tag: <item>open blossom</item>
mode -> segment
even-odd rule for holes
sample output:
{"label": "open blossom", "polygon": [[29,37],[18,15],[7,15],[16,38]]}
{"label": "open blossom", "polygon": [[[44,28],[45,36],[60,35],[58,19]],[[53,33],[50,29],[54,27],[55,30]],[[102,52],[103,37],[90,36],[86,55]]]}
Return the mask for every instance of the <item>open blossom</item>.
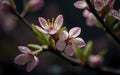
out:
{"label": "open blossom", "polygon": [[65,30],[64,30],[60,33],[59,37],[60,41],[59,39],[56,44],[56,48],[60,51],[64,51],[66,55],[71,56],[73,56],[74,55],[76,51],[76,47],[84,47],[85,45],[85,43],[83,39],[78,37],[81,32],[81,28],[77,27],[72,28],[69,32],[69,33]]}
{"label": "open blossom", "polygon": [[[111,9],[112,9],[115,2],[115,0],[94,0],[94,4],[93,2],[95,8],[97,11],[101,11],[104,6],[108,4],[110,8]],[[75,7],[80,9],[84,9],[88,6],[85,0],[80,0],[74,3],[74,5]]]}
{"label": "open blossom", "polygon": [[55,18],[55,22],[53,18],[51,23],[49,20],[47,22],[44,18],[40,17],[39,20],[41,27],[37,26],[36,25],[36,29],[37,29],[41,32],[43,33],[52,35],[56,33],[61,27],[63,23],[63,16],[62,15],[58,15],[56,19]]}
{"label": "open blossom", "polygon": [[97,23],[97,19],[96,18],[92,13],[87,10],[84,10],[83,15],[86,19],[86,23],[88,26],[92,26]]}
{"label": "open blossom", "polygon": [[36,57],[34,53],[27,47],[23,46],[19,46],[18,48],[20,49],[18,50],[24,54],[20,54],[17,56],[16,57],[14,61],[15,63],[19,65],[23,65],[27,64],[27,67],[26,68],[29,73],[31,71],[38,65],[39,61],[38,57]]}

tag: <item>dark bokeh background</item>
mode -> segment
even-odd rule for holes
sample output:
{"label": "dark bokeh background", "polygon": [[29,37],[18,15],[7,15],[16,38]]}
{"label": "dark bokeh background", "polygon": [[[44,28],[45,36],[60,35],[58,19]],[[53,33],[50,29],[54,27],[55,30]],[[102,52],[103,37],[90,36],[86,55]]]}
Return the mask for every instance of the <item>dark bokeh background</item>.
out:
{"label": "dark bokeh background", "polygon": [[[28,73],[25,70],[25,66],[19,66],[13,63],[15,56],[19,54],[20,53],[17,48],[17,46],[22,45],[26,45],[30,43],[40,44],[36,38],[32,31],[29,30],[21,21],[17,20],[17,23],[14,29],[8,32],[4,31],[4,30],[1,26],[0,29],[0,75],[41,75],[115,75],[112,73],[102,73],[96,70],[91,70],[83,68],[77,67],[78,66],[73,66],[68,62],[53,54],[49,53],[44,53],[40,55],[40,63],[32,72]],[[85,18],[82,17],[82,14],[83,10],[78,9],[73,6],[74,2],[78,1],[76,0],[44,0],[44,5],[39,11],[30,13],[25,17],[30,23],[33,23],[39,25],[38,18],[39,17],[41,16],[47,19],[50,18],[55,17],[60,14],[63,14],[64,18],[64,25],[69,29],[75,26],[80,26],[82,30],[82,32],[80,36],[81,37],[87,42],[89,40],[93,40],[95,44],[94,45],[94,50],[95,52],[100,50],[103,49],[107,49],[108,51],[106,55],[103,57],[105,57],[104,64],[107,66],[116,68],[120,68],[120,64],[119,66],[120,60],[120,50],[107,38],[106,37],[106,33],[102,30],[94,26],[92,27],[88,27],[85,23]],[[22,0],[15,0],[15,2],[17,6],[17,11],[21,13],[23,9],[22,5],[23,5]],[[117,9],[119,8],[120,0],[116,0],[115,7]]]}

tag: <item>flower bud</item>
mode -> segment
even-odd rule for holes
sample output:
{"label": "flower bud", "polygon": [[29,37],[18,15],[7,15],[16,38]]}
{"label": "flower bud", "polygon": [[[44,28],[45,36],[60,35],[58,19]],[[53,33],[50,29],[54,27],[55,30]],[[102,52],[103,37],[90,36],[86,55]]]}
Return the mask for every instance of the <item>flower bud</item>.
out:
{"label": "flower bud", "polygon": [[14,10],[12,6],[9,1],[1,1],[0,4],[0,11],[7,12],[12,12]]}
{"label": "flower bud", "polygon": [[88,59],[88,63],[90,67],[94,68],[98,68],[102,66],[103,60],[103,58],[101,56],[97,55],[90,55]]}
{"label": "flower bud", "polygon": [[44,2],[43,0],[31,0],[28,2],[28,6],[29,6],[31,11],[37,11],[38,10],[43,6]]}

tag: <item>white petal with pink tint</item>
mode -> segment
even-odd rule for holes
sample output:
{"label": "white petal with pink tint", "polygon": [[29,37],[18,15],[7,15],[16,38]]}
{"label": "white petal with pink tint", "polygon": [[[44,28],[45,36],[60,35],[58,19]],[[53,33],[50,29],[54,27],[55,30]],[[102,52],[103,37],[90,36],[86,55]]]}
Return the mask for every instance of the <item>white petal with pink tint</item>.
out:
{"label": "white petal with pink tint", "polygon": [[55,29],[51,29],[53,30],[49,30],[48,33],[52,35],[56,33],[58,31]]}
{"label": "white petal with pink tint", "polygon": [[73,38],[72,40],[71,38],[72,44],[75,48],[76,47],[84,47],[86,44],[82,38]]}
{"label": "white petal with pink tint", "polygon": [[81,32],[81,28],[79,27],[76,27],[72,28],[69,32],[69,37],[75,37],[79,36]]}
{"label": "white petal with pink tint", "polygon": [[74,5],[76,8],[83,9],[86,7],[87,7],[87,3],[83,0],[82,1],[78,1],[74,3]]}
{"label": "white petal with pink tint", "polygon": [[44,30],[40,27],[39,26],[35,26],[37,30],[45,34],[48,34],[48,32]]}
{"label": "white petal with pink tint", "polygon": [[68,56],[73,56],[75,52],[75,48],[71,45],[67,45],[65,49],[65,54]]}
{"label": "white petal with pink tint", "polygon": [[90,13],[89,11],[85,9],[83,12],[83,16],[86,18],[88,18]]}
{"label": "white petal with pink tint", "polygon": [[94,0],[94,5],[96,10],[99,11],[105,6],[105,1],[103,0]]}
{"label": "white petal with pink tint", "polygon": [[65,41],[60,40],[56,43],[56,47],[59,51],[63,51],[66,45]]}
{"label": "white petal with pink tint", "polygon": [[48,29],[48,24],[46,20],[44,18],[40,17],[38,19],[40,23],[41,27],[45,28],[43,29]]}
{"label": "white petal with pink tint", "polygon": [[28,61],[29,60],[25,57],[27,57],[26,54],[21,54],[17,56],[16,57],[14,61],[14,63],[15,63],[19,65],[23,65],[27,63]]}
{"label": "white petal with pink tint", "polygon": [[24,46],[18,46],[19,51],[23,53],[30,53],[31,51],[28,47]]}
{"label": "white petal with pink tint", "polygon": [[65,30],[64,30],[60,33],[59,38],[60,40],[65,41],[68,37],[68,32]]}
{"label": "white petal with pink tint", "polygon": [[56,19],[55,20],[55,26],[54,24],[55,28],[55,29],[59,30],[61,27],[63,23],[63,16],[62,15],[58,15]]}
{"label": "white petal with pink tint", "polygon": [[39,61],[39,60],[35,55],[33,59],[30,59],[32,60],[28,62],[27,67],[28,68],[26,68],[29,73],[31,71],[38,65]]}

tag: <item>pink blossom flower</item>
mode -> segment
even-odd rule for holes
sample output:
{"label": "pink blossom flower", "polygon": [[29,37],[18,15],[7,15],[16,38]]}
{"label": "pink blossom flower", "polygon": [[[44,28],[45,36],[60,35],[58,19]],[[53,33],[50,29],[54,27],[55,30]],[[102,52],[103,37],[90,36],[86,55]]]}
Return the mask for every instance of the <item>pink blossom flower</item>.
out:
{"label": "pink blossom flower", "polygon": [[43,0],[30,0],[28,3],[28,4],[30,7],[32,11],[37,11],[38,10],[43,6],[44,2]]}
{"label": "pink blossom flower", "polygon": [[20,54],[17,56],[16,57],[14,61],[15,63],[19,65],[23,65],[27,64],[27,67],[26,68],[29,73],[31,71],[38,65],[39,61],[38,56],[37,58],[33,52],[31,52],[31,51],[28,47],[22,46],[17,47],[19,48],[19,52],[20,51],[24,54]]}
{"label": "pink blossom flower", "polygon": [[120,22],[120,12],[116,11],[118,10],[112,9],[109,14],[113,16],[114,18],[119,20]]}
{"label": "pink blossom flower", "polygon": [[87,7],[88,6],[86,2],[84,1],[86,0],[81,0],[76,2],[75,1],[74,6],[79,9],[83,9]]}
{"label": "pink blossom flower", "polygon": [[64,50],[66,55],[71,56],[73,56],[74,55],[76,51],[76,47],[84,47],[85,45],[85,43],[83,39],[82,38],[78,38],[78,37],[81,32],[81,28],[77,27],[72,28],[69,32],[69,33],[65,30],[64,30],[60,33],[59,37],[60,41],[59,39],[56,44],[56,48],[60,51],[63,51]]}
{"label": "pink blossom flower", "polygon": [[[47,21],[45,19],[41,17],[39,18],[39,22],[40,22],[41,27],[37,26],[36,27],[41,32],[45,34],[50,34],[51,35],[55,34],[60,29],[63,23],[63,16],[62,15],[58,15],[57,18],[55,19],[55,22],[53,18],[51,23],[49,20]],[[43,27],[41,28],[41,27]]]}
{"label": "pink blossom flower", "polygon": [[106,6],[108,4],[110,8],[111,9],[112,9],[115,2],[115,0],[105,0],[106,2]]}
{"label": "pink blossom flower", "polygon": [[96,10],[98,11],[102,10],[102,9],[105,5],[105,1],[103,0],[94,0],[94,5]]}
{"label": "pink blossom flower", "polygon": [[102,66],[103,60],[103,58],[101,56],[97,55],[90,55],[88,59],[89,65],[94,68]]}
{"label": "pink blossom flower", "polygon": [[92,13],[87,10],[84,10],[83,15],[86,19],[86,23],[88,26],[92,26],[97,23],[97,19],[96,18]]}

